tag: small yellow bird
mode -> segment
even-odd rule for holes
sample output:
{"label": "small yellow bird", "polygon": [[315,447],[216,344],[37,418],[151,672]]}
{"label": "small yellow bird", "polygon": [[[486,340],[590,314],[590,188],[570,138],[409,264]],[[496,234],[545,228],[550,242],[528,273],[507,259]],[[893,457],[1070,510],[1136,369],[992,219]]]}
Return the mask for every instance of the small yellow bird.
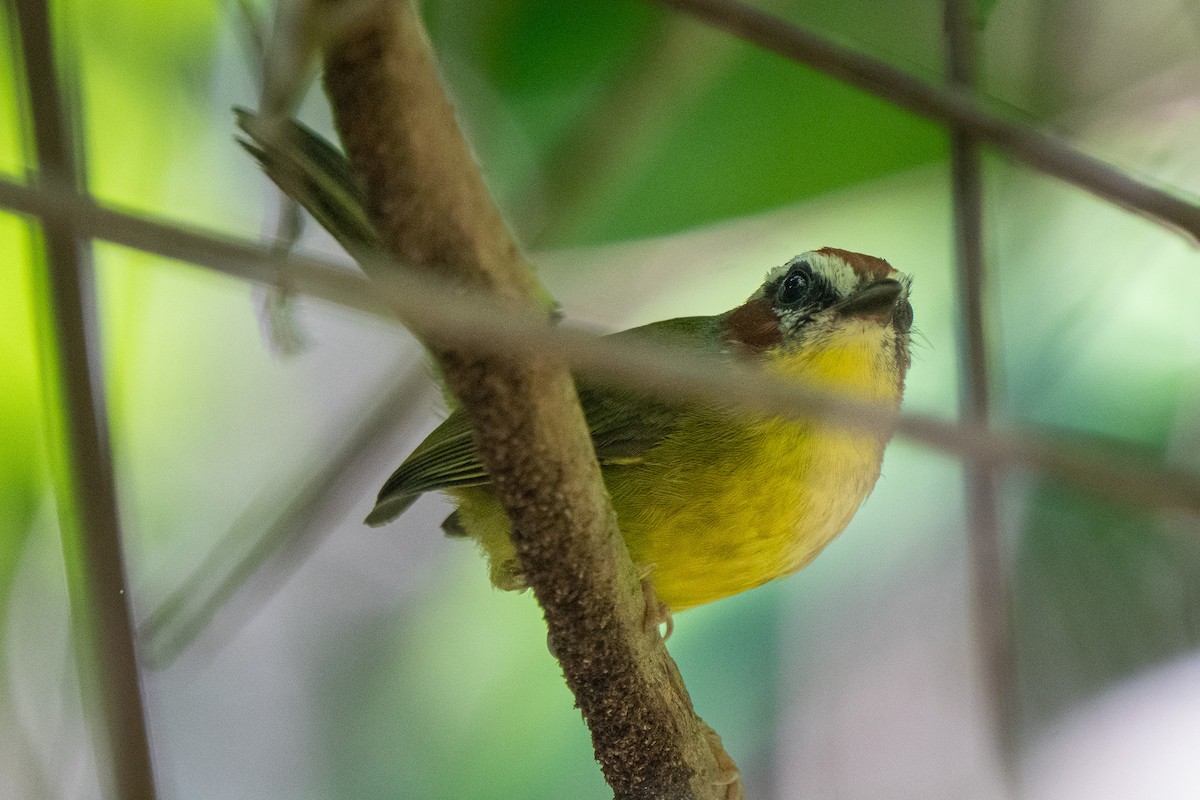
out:
{"label": "small yellow bird", "polygon": [[[887,437],[826,423],[756,415],[693,401],[673,401],[622,388],[594,385],[580,380],[579,395],[614,510],[633,561],[645,567],[658,599],[675,612],[741,592],[803,568],[846,527],[878,478]],[[782,378],[898,409],[908,366],[912,309],[908,299],[910,279],[881,259],[828,247],[798,255],[768,273],[764,283],[744,304],[722,315],[664,320],[615,335],[663,336],[700,350],[750,360]],[[457,510],[442,524],[447,533],[474,537],[489,558],[492,583],[507,590],[524,588],[506,517],[478,460],[465,416],[456,410],[422,442],[386,482],[366,523],[379,526],[397,517],[425,491],[444,490],[457,501]]]}

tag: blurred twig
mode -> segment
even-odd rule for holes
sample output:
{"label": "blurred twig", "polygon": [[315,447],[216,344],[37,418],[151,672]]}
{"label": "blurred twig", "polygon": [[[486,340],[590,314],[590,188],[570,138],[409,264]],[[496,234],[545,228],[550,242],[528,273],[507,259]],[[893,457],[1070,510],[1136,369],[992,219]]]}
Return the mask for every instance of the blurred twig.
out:
{"label": "blurred twig", "polygon": [[201,232],[101,207],[93,199],[79,195],[73,189],[46,184],[37,189],[0,179],[0,205],[18,212],[38,216],[57,214],[70,216],[79,235],[102,240],[215,270],[265,285],[274,283],[278,269],[288,269],[292,287],[296,292],[380,317],[394,318],[389,301],[377,296],[367,279],[350,266],[312,257],[278,253],[262,245]]}
{"label": "blurred twig", "polygon": [[1036,168],[1134,212],[1157,221],[1188,237],[1193,244],[1200,240],[1200,202],[1136,178],[1100,160],[1076,150],[1055,135],[1035,127],[1001,118],[987,109],[971,91],[959,86],[940,86],[918,79],[866,54],[840,45],[735,0],[657,0],[660,4],[684,12],[758,46],[815,69],[926,118],[970,131],[976,138]]}
{"label": "blurred twig", "polygon": [[[211,550],[209,555],[143,622],[138,631],[148,662],[156,668],[167,668],[187,646],[203,633],[212,635],[209,625],[232,598],[246,588],[250,575],[259,576],[254,585],[258,605],[264,602],[306,556],[329,529],[329,515],[346,511],[347,502],[338,503],[340,478],[355,472],[355,465],[370,457],[402,414],[429,385],[424,359],[419,359],[381,390],[371,393],[367,407],[347,416],[351,423],[328,453],[323,453],[316,470],[307,467],[279,482],[273,490],[262,494]],[[227,636],[251,615],[246,610],[223,629]]]}
{"label": "blurred twig", "polygon": [[[413,328],[490,352],[513,355],[549,354],[596,378],[676,397],[693,397],[759,412],[808,416],[825,415],[846,425],[867,426],[888,424],[874,407],[774,379],[762,373],[698,358],[695,353],[660,342],[613,341],[563,325],[549,328],[542,318],[513,311],[430,276],[415,276],[396,263],[374,282],[336,262],[294,255],[282,259],[263,246],[202,233],[101,208],[92,201],[67,191],[37,190],[0,179],[0,205],[29,214],[45,214],[49,208],[71,216],[80,234],[209,268],[246,280],[269,284],[280,267],[290,271],[294,291],[380,317],[402,319]],[[1100,448],[1077,436],[1059,436],[1050,431],[994,432],[967,421],[955,423],[911,412],[900,415],[896,434],[951,455],[976,458],[995,467],[1030,470],[1121,501],[1200,512],[1200,478],[1188,471],[1150,462],[1141,454],[1114,454],[1111,447]]]}
{"label": "blurred twig", "polygon": [[[93,713],[98,766],[109,777],[108,793],[115,797],[151,800],[156,796],[131,622],[115,484],[107,436],[102,370],[95,367],[90,350],[96,343],[88,321],[94,299],[85,275],[90,268],[87,242],[70,216],[50,207],[40,218],[46,272],[43,314],[49,319],[53,340],[47,372],[51,395],[62,403],[57,413],[63,427],[58,433],[65,463],[59,489],[59,514],[79,678],[88,712]],[[17,0],[13,18],[18,27],[37,155],[37,172],[30,180],[37,189],[51,184],[82,187],[84,174],[77,164],[76,146],[59,79],[49,5],[45,0]]]}
{"label": "blurred twig", "polygon": [[[966,497],[973,579],[975,627],[998,752],[1009,774],[1015,753],[1015,670],[1007,572],[1000,537],[996,475],[993,467],[975,456],[964,460]],[[961,369],[959,407],[961,416],[984,430],[989,426],[990,398],[987,331],[985,321],[986,268],[984,246],[982,158],[978,140],[969,128],[955,125],[950,128],[951,171],[957,276],[957,304],[960,334],[957,338]],[[978,73],[973,14],[974,0],[946,0],[944,4],[946,49],[950,84],[974,92]]]}
{"label": "blurred twig", "polygon": [[224,7],[229,17],[238,19],[238,27],[245,50],[245,60],[258,82],[262,81],[262,67],[267,38],[267,27],[259,10],[251,0],[217,0],[218,4]]}
{"label": "blurred twig", "polygon": [[[245,45],[247,65],[263,90],[260,106],[290,110],[300,101],[315,77],[311,54],[305,56],[306,41],[300,37],[295,43],[290,35],[270,35],[262,14],[251,0],[220,0],[231,18],[235,19]],[[277,352],[284,356],[293,355],[304,349],[307,339],[293,310],[286,272],[281,272],[275,285],[266,288],[261,301],[261,311],[264,331]],[[281,189],[278,193],[279,203],[275,224],[273,247],[281,254],[290,253],[303,234],[305,221],[299,202]],[[291,71],[287,84],[275,77],[281,70],[280,64]]]}
{"label": "blurred twig", "polygon": [[[275,3],[275,16],[270,31],[262,40],[262,48],[259,54],[261,80],[260,107],[264,114],[272,116],[287,116],[296,108],[315,80],[317,67],[316,56],[320,40],[319,25],[312,12],[311,0],[282,0]],[[265,31],[261,18],[247,17],[247,24],[254,25]]]}

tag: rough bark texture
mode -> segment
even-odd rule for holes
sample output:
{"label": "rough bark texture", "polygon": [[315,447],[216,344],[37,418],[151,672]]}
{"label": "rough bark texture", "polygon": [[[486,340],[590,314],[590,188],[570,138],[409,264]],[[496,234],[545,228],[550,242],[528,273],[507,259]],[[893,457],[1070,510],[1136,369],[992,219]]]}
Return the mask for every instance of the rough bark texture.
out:
{"label": "rough bark texture", "polygon": [[[568,370],[553,360],[485,357],[433,341],[428,342],[450,386],[471,418],[481,459],[514,523],[514,537],[523,570],[545,614],[553,649],[591,731],[597,759],[617,798],[723,798],[726,790],[703,724],[695,715],[683,683],[655,628],[647,631],[642,587],[618,533]],[[366,188],[370,210],[389,254],[402,263],[438,272],[526,307],[541,308],[551,320],[530,268],[491,199],[445,94],[419,16],[409,2],[381,3],[340,34],[326,52],[325,81],[342,141]]]}

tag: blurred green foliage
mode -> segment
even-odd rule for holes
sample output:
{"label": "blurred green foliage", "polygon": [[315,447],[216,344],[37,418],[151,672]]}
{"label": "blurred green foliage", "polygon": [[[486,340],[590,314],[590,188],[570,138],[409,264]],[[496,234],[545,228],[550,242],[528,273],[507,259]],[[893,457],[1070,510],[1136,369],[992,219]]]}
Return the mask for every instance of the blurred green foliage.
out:
{"label": "blurred green foliage", "polygon": [[1029,728],[1036,729],[1114,683],[1195,648],[1200,641],[1200,552],[1194,530],[1172,525],[1161,513],[1124,507],[1052,485],[1038,485],[1030,498],[1022,527],[1021,550],[1016,564],[1015,617],[1019,638],[1019,671]]}
{"label": "blurred green foliage", "polygon": [[[87,2],[62,2],[56,20],[71,63],[76,67],[89,188],[92,193],[116,205],[159,216],[192,215],[206,208],[205,195],[216,189],[193,173],[186,202],[164,205],[160,198],[175,169],[186,169],[212,120],[206,98],[213,75],[213,58],[220,4],[216,2],[154,3],[142,4],[113,0],[91,0]],[[210,222],[203,217],[182,216],[185,221]]]}
{"label": "blurred green foliage", "polygon": [[[557,665],[545,647],[545,629],[531,595],[500,595],[481,580],[475,564],[460,561],[463,591],[431,595],[402,617],[367,618],[336,632],[323,649],[331,681],[323,716],[332,722],[323,732],[332,763],[330,795],[370,799],[395,797],[399,786],[405,795],[486,800],[497,797],[556,798],[569,786],[572,796],[583,798],[612,796],[591,759],[591,743]],[[361,654],[347,670],[339,655],[347,652]]]}
{"label": "blurred green foliage", "polygon": [[15,32],[10,27],[6,7],[0,7],[0,174],[19,177],[26,167],[24,150],[27,133],[23,126],[27,118],[22,107],[22,94],[18,88],[16,64],[10,43]]}
{"label": "blurred green foliage", "polygon": [[657,235],[722,219],[749,214],[835,190],[940,159],[946,156],[946,137],[940,128],[895,109],[882,100],[847,89],[829,77],[790,64],[777,56],[748,48],[741,50],[692,108],[682,110],[664,137],[656,157],[647,158],[647,167],[625,191],[607,199],[595,228],[584,236],[599,241]]}
{"label": "blurred green foliage", "polygon": [[[30,273],[36,264],[28,225],[24,220],[8,214],[0,214],[0,262],[7,266],[0,270],[0,381],[0,487],[0,614],[4,611],[17,562],[39,504],[45,495],[44,427],[41,379],[38,360],[37,326],[33,304],[34,282]],[[0,636],[0,649],[5,644]]]}
{"label": "blurred green foliage", "polygon": [[[1004,171],[1013,195],[1023,198],[995,228],[1012,270],[1001,279],[1006,301],[997,308],[1004,351],[999,366],[1006,382],[999,397],[1002,414],[1027,425],[1092,437],[1097,449],[1116,458],[1196,467],[1200,362],[1200,330],[1189,307],[1200,286],[1195,254],[1185,242],[1155,230],[1151,224],[1043,178]],[[1025,724],[1034,731],[1116,682],[1200,646],[1200,559],[1194,523],[1155,509],[1128,507],[1035,477],[1030,480],[1016,522],[1014,607]],[[1200,120],[1193,115],[1143,122],[1103,141],[1141,148],[1163,135],[1185,143]],[[1184,152],[1158,155],[1161,164],[1186,170]]]}
{"label": "blurred green foliage", "polygon": [[[458,70],[470,72],[472,83],[455,87],[464,99],[466,123],[503,204],[519,213],[531,189],[540,185],[554,245],[576,245],[648,237],[771,208],[946,157],[946,137],[940,128],[784,59],[722,38],[693,36],[688,25],[649,3],[588,1],[570,4],[531,0],[513,3],[430,3],[426,14],[452,83]],[[607,172],[582,171],[586,186],[572,186],[567,198],[560,189],[571,177],[556,172],[580,168],[580,155],[570,151],[579,128],[598,126],[604,145],[625,142],[634,168],[620,160],[606,162]],[[606,105],[625,80],[653,93],[657,81],[679,89],[661,96],[662,107],[641,115],[636,108]],[[494,93],[482,109],[501,108],[507,119],[502,136],[494,132],[495,118],[473,119],[480,109],[470,90]],[[673,36],[696,47],[665,64],[651,59]],[[564,201],[582,203],[582,212],[563,223],[554,219]],[[531,152],[514,159],[514,138]]]}
{"label": "blurred green foliage", "polygon": [[[884,237],[899,266],[916,275],[917,326],[933,340],[919,350],[909,400],[941,414],[954,390],[943,172],[914,170],[945,159],[941,130],[810,71],[676,20],[649,2],[433,1],[423,6],[443,67],[490,182],[524,237],[546,246],[581,247],[666,234],[821,197],[796,239],[817,247],[864,230]],[[233,280],[103,244],[94,249],[109,416],[141,614],[247,510],[280,503],[295,465],[319,457],[344,420],[328,419],[327,394],[370,390],[373,376],[354,360],[379,361],[401,349],[389,334],[324,310],[316,348],[347,368],[339,373],[315,358],[278,362],[262,338],[249,291]],[[435,574],[437,589],[402,607],[322,629],[295,664],[291,652],[263,668],[281,681],[303,671],[317,708],[299,745],[325,796],[562,797],[606,797],[584,729],[548,653],[532,599],[492,594],[467,547]],[[1159,455],[1190,441],[1184,407],[1196,372],[1195,263],[1116,210],[991,172],[997,292],[994,301],[1002,413],[1010,420],[1129,441]],[[76,0],[56,4],[63,59],[74,75],[90,190],[105,203],[233,235],[259,237],[274,199],[251,161],[235,145],[231,105],[254,105],[255,91],[231,3]],[[1171,519],[1145,510],[1117,508],[1054,485],[1036,483],[1012,514],[1022,686],[1034,727],[1126,675],[1196,644],[1200,612],[1196,553]],[[4,606],[37,515],[50,516],[43,343],[35,313],[41,264],[27,220],[0,213],[0,610]],[[753,781],[769,781],[780,706],[779,608],[794,599],[786,587],[772,586],[685,616],[671,645],[706,718],[724,734]],[[780,14],[845,35],[917,73],[936,68],[938,32],[933,5],[906,3],[777,3]],[[7,19],[0,13],[0,172],[21,177],[30,147]],[[813,579],[843,586],[958,546],[961,530],[926,531],[921,542],[851,545],[857,558],[877,557],[878,566]],[[1001,56],[1014,52],[1035,6],[980,2]],[[703,296],[683,262],[677,275],[627,286],[632,310],[652,295]],[[926,487],[901,514],[906,533],[948,501],[942,487]],[[329,133],[327,111],[315,91],[300,110],[307,121]],[[837,598],[821,608],[832,630],[844,623]],[[898,484],[916,456],[906,450],[890,466]],[[1118,155],[1132,134],[1092,144]],[[752,288],[763,268],[746,255],[745,285]],[[1156,167],[1175,151],[1126,156]],[[868,508],[881,527],[902,527],[887,512]],[[871,181],[888,188],[875,194],[844,191]],[[191,754],[167,748],[177,774]],[[182,722],[163,721],[168,741]]]}

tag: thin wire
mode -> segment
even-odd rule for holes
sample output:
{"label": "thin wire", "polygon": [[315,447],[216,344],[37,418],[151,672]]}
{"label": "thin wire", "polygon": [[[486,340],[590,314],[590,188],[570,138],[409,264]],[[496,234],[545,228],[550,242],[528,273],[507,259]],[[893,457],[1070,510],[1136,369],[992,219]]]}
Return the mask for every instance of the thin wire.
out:
{"label": "thin wire", "polygon": [[[97,757],[100,767],[110,767],[113,797],[153,800],[156,794],[138,671],[121,542],[119,515],[106,427],[102,374],[90,358],[88,310],[95,300],[84,280],[90,267],[87,242],[77,232],[69,215],[50,213],[40,219],[45,250],[49,307],[45,311],[51,321],[56,347],[57,391],[62,392],[66,482],[60,500],[60,522],[80,680],[88,709],[97,712],[109,759]],[[71,128],[62,101],[48,4],[42,0],[17,0],[16,7],[26,83],[29,95],[38,170],[30,182],[39,187],[49,182],[73,187],[82,186],[82,173],[76,161]]]}
{"label": "thin wire", "polygon": [[102,240],[167,258],[182,261],[266,286],[277,285],[280,270],[288,270],[289,290],[375,316],[394,319],[394,314],[384,297],[361,273],[347,265],[277,251],[257,244],[193,230],[104,208],[68,188],[51,186],[48,182],[36,188],[0,179],[0,205],[21,213],[41,217],[57,214],[70,217],[79,236]]}
{"label": "thin wire", "polygon": [[[975,625],[975,635],[986,684],[993,733],[1005,774],[1014,789],[1012,766],[1015,749],[1015,665],[1007,574],[1000,535],[996,473],[992,467],[975,456],[964,460],[967,518],[969,526]],[[961,416],[984,429],[989,426],[990,400],[987,335],[985,321],[986,268],[984,245],[982,158],[978,140],[972,132],[960,125],[949,129],[960,336],[958,342],[961,371],[959,406]],[[977,60],[971,0],[945,0],[945,36],[950,82],[972,93],[976,87]]]}
{"label": "thin wire", "polygon": [[[673,397],[691,397],[765,413],[823,416],[843,425],[880,430],[892,425],[892,416],[878,407],[778,379],[747,367],[730,365],[663,342],[612,340],[565,326],[548,327],[543,316],[524,313],[431,276],[415,275],[398,265],[385,271],[390,277],[371,281],[339,264],[311,257],[282,257],[261,246],[197,232],[100,208],[91,200],[53,189],[34,189],[0,179],[0,204],[31,214],[53,209],[71,215],[79,233],[174,259],[184,260],[241,279],[270,285],[281,267],[289,270],[294,291],[391,320],[400,319],[415,330],[487,352],[554,356],[599,379]],[[955,423],[909,411],[896,422],[896,434],[954,456],[973,457],[993,467],[1030,469],[1118,501],[1200,512],[1200,478],[1187,471],[1148,461],[1138,453],[1115,453],[1078,436],[1061,436],[1045,430],[1031,434],[991,432],[966,420]]]}

